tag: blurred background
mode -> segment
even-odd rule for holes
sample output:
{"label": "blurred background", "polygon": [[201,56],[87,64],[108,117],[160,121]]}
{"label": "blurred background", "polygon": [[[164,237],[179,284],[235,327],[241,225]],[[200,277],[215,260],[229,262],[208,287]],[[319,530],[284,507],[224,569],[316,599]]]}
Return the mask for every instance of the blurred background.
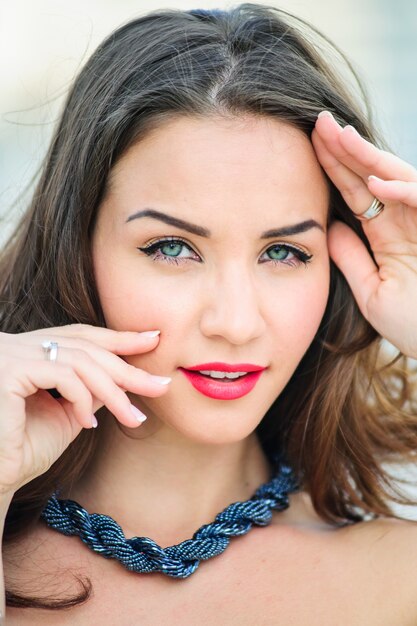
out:
{"label": "blurred background", "polygon": [[[40,163],[45,153],[64,98],[73,78],[103,38],[120,25],[151,10],[165,8],[227,8],[239,3],[202,0],[181,1],[127,0],[0,0],[0,245],[5,239],[18,215],[25,210]],[[417,167],[417,2],[412,0],[282,0],[269,3],[305,19],[318,28],[345,52],[365,84],[375,111],[375,120],[392,150]],[[404,510],[404,514],[417,520],[417,511]],[[417,470],[406,473],[417,483]]]}
{"label": "blurred background", "polygon": [[[0,243],[17,214],[26,206],[28,194],[20,196],[35,174],[45,151],[61,106],[71,80],[101,40],[119,25],[150,10],[161,8],[227,8],[235,3],[206,0],[183,0],[159,2],[155,0],[25,0],[0,0],[0,219]],[[391,149],[417,166],[417,1],[409,0],[281,0],[273,4],[309,21],[337,43],[348,56],[366,85],[375,108],[376,120],[386,137]]]}

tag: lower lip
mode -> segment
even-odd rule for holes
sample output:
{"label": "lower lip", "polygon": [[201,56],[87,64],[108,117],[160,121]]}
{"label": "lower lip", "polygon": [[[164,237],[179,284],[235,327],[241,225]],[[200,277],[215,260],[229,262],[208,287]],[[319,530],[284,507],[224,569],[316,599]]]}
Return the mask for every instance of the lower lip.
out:
{"label": "lower lip", "polygon": [[200,374],[197,372],[179,368],[188,379],[196,390],[208,397],[223,400],[231,400],[239,398],[247,394],[253,389],[261,375],[263,370],[248,373],[247,375],[234,381],[224,382],[219,379],[213,379]]}

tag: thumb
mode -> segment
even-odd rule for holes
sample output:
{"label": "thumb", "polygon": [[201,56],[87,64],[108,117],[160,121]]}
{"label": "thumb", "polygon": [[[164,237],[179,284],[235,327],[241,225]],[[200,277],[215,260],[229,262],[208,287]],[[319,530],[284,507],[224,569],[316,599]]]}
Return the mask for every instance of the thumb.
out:
{"label": "thumb", "polygon": [[348,226],[342,222],[336,221],[329,227],[328,234],[328,245],[330,256],[345,277],[348,283],[360,309],[365,318],[369,321],[368,306],[369,301],[376,293],[381,281],[378,268],[369,253],[365,245],[355,232]]}

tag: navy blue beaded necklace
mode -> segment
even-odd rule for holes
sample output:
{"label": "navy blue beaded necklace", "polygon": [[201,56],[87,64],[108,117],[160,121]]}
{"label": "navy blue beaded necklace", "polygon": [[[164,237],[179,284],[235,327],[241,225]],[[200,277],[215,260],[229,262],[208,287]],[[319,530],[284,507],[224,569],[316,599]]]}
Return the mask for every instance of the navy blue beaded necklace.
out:
{"label": "navy blue beaded necklace", "polygon": [[126,569],[139,573],[159,572],[168,576],[178,578],[186,578],[196,570],[201,560],[206,560],[222,553],[227,547],[232,537],[246,534],[254,525],[265,526],[269,524],[272,518],[272,510],[282,511],[289,507],[288,494],[299,490],[299,484],[292,470],[288,464],[275,457],[273,477],[258,488],[254,495],[248,501],[232,503],[215,517],[214,521],[199,528],[190,539],[164,549],[148,537],[135,537],[127,539],[119,525],[109,516],[102,514],[90,514],[78,503],[70,499],[60,500],[57,492],[50,498],[42,512],[41,516],[48,526],[66,535],[78,535],[89,548],[105,557],[118,560]]}

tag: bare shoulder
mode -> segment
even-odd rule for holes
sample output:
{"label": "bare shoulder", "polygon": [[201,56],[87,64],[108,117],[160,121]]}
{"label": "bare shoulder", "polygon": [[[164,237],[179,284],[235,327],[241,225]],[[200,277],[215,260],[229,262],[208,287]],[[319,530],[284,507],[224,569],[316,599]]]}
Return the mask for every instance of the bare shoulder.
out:
{"label": "bare shoulder", "polygon": [[340,541],[344,552],[352,552],[353,560],[359,562],[369,577],[369,581],[365,588],[369,590],[371,584],[376,592],[376,597],[380,598],[381,605],[389,607],[397,616],[397,624],[417,624],[417,521],[406,520],[394,518],[382,518],[372,521],[359,523],[347,528],[340,536]]}
{"label": "bare shoulder", "polygon": [[368,545],[370,549],[381,550],[381,556],[388,549],[396,552],[399,559],[404,556],[404,551],[408,558],[406,559],[407,563],[414,554],[417,558],[417,521],[408,520],[391,517],[386,517],[356,524],[344,528],[344,539],[361,543]]}
{"label": "bare shoulder", "polygon": [[345,540],[357,542],[359,546],[373,553],[381,562],[386,564],[390,571],[396,570],[412,574],[410,582],[415,584],[415,588],[417,592],[417,521],[407,520],[387,517],[355,525],[349,528],[345,534]]}
{"label": "bare shoulder", "polygon": [[[292,499],[292,513],[290,508],[288,514],[276,519],[275,532],[269,535],[270,551],[285,550],[286,566],[285,579],[293,574],[292,589],[299,585],[299,595],[303,597],[307,606],[319,610],[314,604],[314,597],[326,597],[326,614],[322,620],[323,624],[331,613],[337,622],[341,612],[350,619],[349,623],[364,623],[363,612],[367,615],[367,624],[386,624],[417,625],[417,522],[389,517],[339,527],[329,524],[317,515],[312,506],[308,494],[303,493]],[[300,587],[300,571],[309,571],[308,585]],[[284,585],[286,580],[279,580],[280,585]]]}

